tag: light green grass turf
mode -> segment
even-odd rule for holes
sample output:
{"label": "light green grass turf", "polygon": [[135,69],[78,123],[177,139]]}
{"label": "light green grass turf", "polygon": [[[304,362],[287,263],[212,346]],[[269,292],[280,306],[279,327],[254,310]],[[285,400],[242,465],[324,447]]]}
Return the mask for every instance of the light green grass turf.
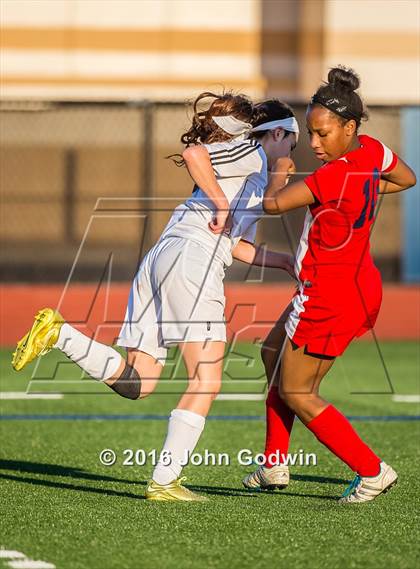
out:
{"label": "light green grass turf", "polygon": [[[185,467],[190,487],[211,498],[206,504],[162,504],[146,502],[142,496],[153,466],[122,466],[124,449],[160,449],[166,430],[166,421],[24,421],[1,421],[1,547],[22,551],[29,557],[54,563],[58,569],[168,568],[245,568],[258,566],[335,569],[392,567],[417,568],[418,550],[416,535],[419,490],[418,479],[419,422],[354,422],[356,428],[378,453],[400,473],[399,484],[387,495],[370,504],[343,508],[335,502],[352,476],[348,468],[321,446],[299,422],[295,424],[290,451],[316,452],[319,465],[309,467],[297,466],[292,469],[292,482],[287,489],[274,493],[249,493],[241,487],[241,478],[252,469],[237,464],[237,452],[242,448],[262,451],[265,429],[263,421],[208,421],[197,451],[228,452],[231,466]],[[374,344],[356,342],[337,363],[326,380],[322,394],[348,415],[415,415],[419,405],[393,402],[390,392],[410,394],[419,393],[418,349],[414,343],[386,343],[380,345],[388,377]],[[84,395],[69,394],[60,400],[1,401],[2,414],[126,414],[153,413],[167,415],[175,405],[178,395],[162,393],[181,390],[183,383],[162,382],[160,392],[143,401],[126,401],[102,386],[87,380],[73,384],[78,375],[75,365],[60,365],[55,379],[41,383],[39,377],[48,377],[60,359],[54,352],[43,358],[29,389],[55,391],[84,390]],[[230,376],[249,379],[242,383],[225,375],[224,391],[262,391],[263,381],[250,381],[263,375],[257,347],[241,345],[226,370]],[[3,352],[0,391],[26,391],[35,364],[17,375],[9,366],[10,352]],[[264,402],[218,401],[213,405],[212,415],[264,415]],[[105,447],[117,452],[118,462],[112,467],[101,466],[97,455]]]}

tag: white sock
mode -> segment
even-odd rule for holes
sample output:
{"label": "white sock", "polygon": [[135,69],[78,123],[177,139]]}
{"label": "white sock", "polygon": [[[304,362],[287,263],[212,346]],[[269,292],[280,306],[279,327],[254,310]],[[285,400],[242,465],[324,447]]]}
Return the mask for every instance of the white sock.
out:
{"label": "white sock", "polygon": [[61,327],[59,337],[54,347],[59,349],[69,357],[74,362],[93,378],[100,381],[104,381],[112,377],[117,371],[123,359],[121,355],[113,348],[95,341],[80,332],[65,322]]}
{"label": "white sock", "polygon": [[[162,451],[167,451],[155,467],[152,477],[155,482],[161,485],[166,485],[179,477],[183,467],[182,462],[185,462],[185,457],[190,456],[197,444],[205,425],[205,417],[190,411],[181,409],[176,409],[171,412],[169,420],[167,435]],[[165,459],[165,455],[170,457],[170,464],[166,464]]]}

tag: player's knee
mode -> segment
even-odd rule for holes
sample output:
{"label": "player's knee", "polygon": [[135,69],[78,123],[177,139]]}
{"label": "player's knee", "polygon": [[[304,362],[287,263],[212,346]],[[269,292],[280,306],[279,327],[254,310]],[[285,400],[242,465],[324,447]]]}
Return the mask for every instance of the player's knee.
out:
{"label": "player's knee", "polygon": [[202,394],[208,396],[213,400],[215,399],[220,392],[222,383],[221,377],[217,379],[203,379],[195,380],[191,386],[193,392]]}
{"label": "player's knee", "polygon": [[133,400],[139,399],[141,392],[141,380],[139,374],[135,368],[126,363],[125,367],[121,375],[114,383],[110,385],[110,388],[123,397]]}
{"label": "player's knee", "polygon": [[219,381],[214,384],[214,387],[212,391],[212,395],[213,401],[217,397],[221,390],[221,381]]}
{"label": "player's knee", "polygon": [[302,394],[290,393],[280,390],[279,392],[279,396],[288,407],[296,413],[300,411],[303,402],[302,398]]}
{"label": "player's knee", "polygon": [[314,402],[319,396],[315,393],[289,393],[282,391],[279,392],[280,397],[289,408],[293,411],[299,416],[312,408]]}
{"label": "player's knee", "polygon": [[220,378],[220,380],[217,380],[209,382],[207,388],[213,399],[215,399],[220,392],[222,383]]}

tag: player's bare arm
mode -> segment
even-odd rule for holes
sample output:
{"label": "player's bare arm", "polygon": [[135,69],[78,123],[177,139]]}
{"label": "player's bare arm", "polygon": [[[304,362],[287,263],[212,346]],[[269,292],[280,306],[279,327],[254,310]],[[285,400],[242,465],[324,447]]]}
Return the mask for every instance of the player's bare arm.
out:
{"label": "player's bare arm", "polygon": [[416,184],[416,176],[413,170],[400,158],[398,158],[396,165],[390,172],[382,173],[379,188],[379,194],[387,194],[399,192],[408,189]]}
{"label": "player's bare arm", "polygon": [[295,279],[294,266],[294,256],[288,253],[280,252],[276,252],[271,250],[267,250],[262,247],[257,246],[244,240],[240,240],[239,242],[233,250],[232,255],[235,259],[251,265],[282,269],[286,271]]}
{"label": "player's bare arm", "polygon": [[263,199],[263,207],[265,212],[272,215],[279,214],[301,207],[313,204],[315,201],[313,194],[303,181],[298,181],[288,184],[289,178],[296,171],[293,161],[289,158],[280,158],[277,161],[274,169],[271,174],[268,186]]}
{"label": "player's bare arm", "polygon": [[209,154],[206,148],[201,145],[195,145],[187,148],[183,151],[182,156],[190,175],[193,180],[206,194],[213,202],[217,210],[215,218],[209,225],[211,230],[215,233],[221,233],[224,229],[229,212],[229,203],[226,197],[216,179],[211,163]]}

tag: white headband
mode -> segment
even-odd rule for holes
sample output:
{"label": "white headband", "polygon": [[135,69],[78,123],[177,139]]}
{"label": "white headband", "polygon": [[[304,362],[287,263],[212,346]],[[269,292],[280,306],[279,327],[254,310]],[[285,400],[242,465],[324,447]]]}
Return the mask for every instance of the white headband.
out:
{"label": "white headband", "polygon": [[289,117],[284,119],[271,121],[266,123],[261,124],[251,129],[251,132],[257,132],[267,130],[272,130],[278,128],[282,128],[288,131],[296,133],[296,141],[298,140],[299,132],[299,126],[297,121],[295,117]]}
{"label": "white headband", "polygon": [[212,119],[216,124],[226,132],[237,137],[252,133],[267,130],[272,130],[278,128],[282,128],[285,130],[293,132],[296,134],[296,141],[298,140],[299,132],[299,128],[298,123],[294,116],[261,124],[253,128],[251,124],[245,122],[238,119],[231,115],[225,116],[213,116]]}
{"label": "white headband", "polygon": [[212,120],[221,128],[226,132],[233,135],[238,136],[247,133],[249,133],[252,128],[252,125],[238,119],[231,115],[225,116],[212,116]]}

